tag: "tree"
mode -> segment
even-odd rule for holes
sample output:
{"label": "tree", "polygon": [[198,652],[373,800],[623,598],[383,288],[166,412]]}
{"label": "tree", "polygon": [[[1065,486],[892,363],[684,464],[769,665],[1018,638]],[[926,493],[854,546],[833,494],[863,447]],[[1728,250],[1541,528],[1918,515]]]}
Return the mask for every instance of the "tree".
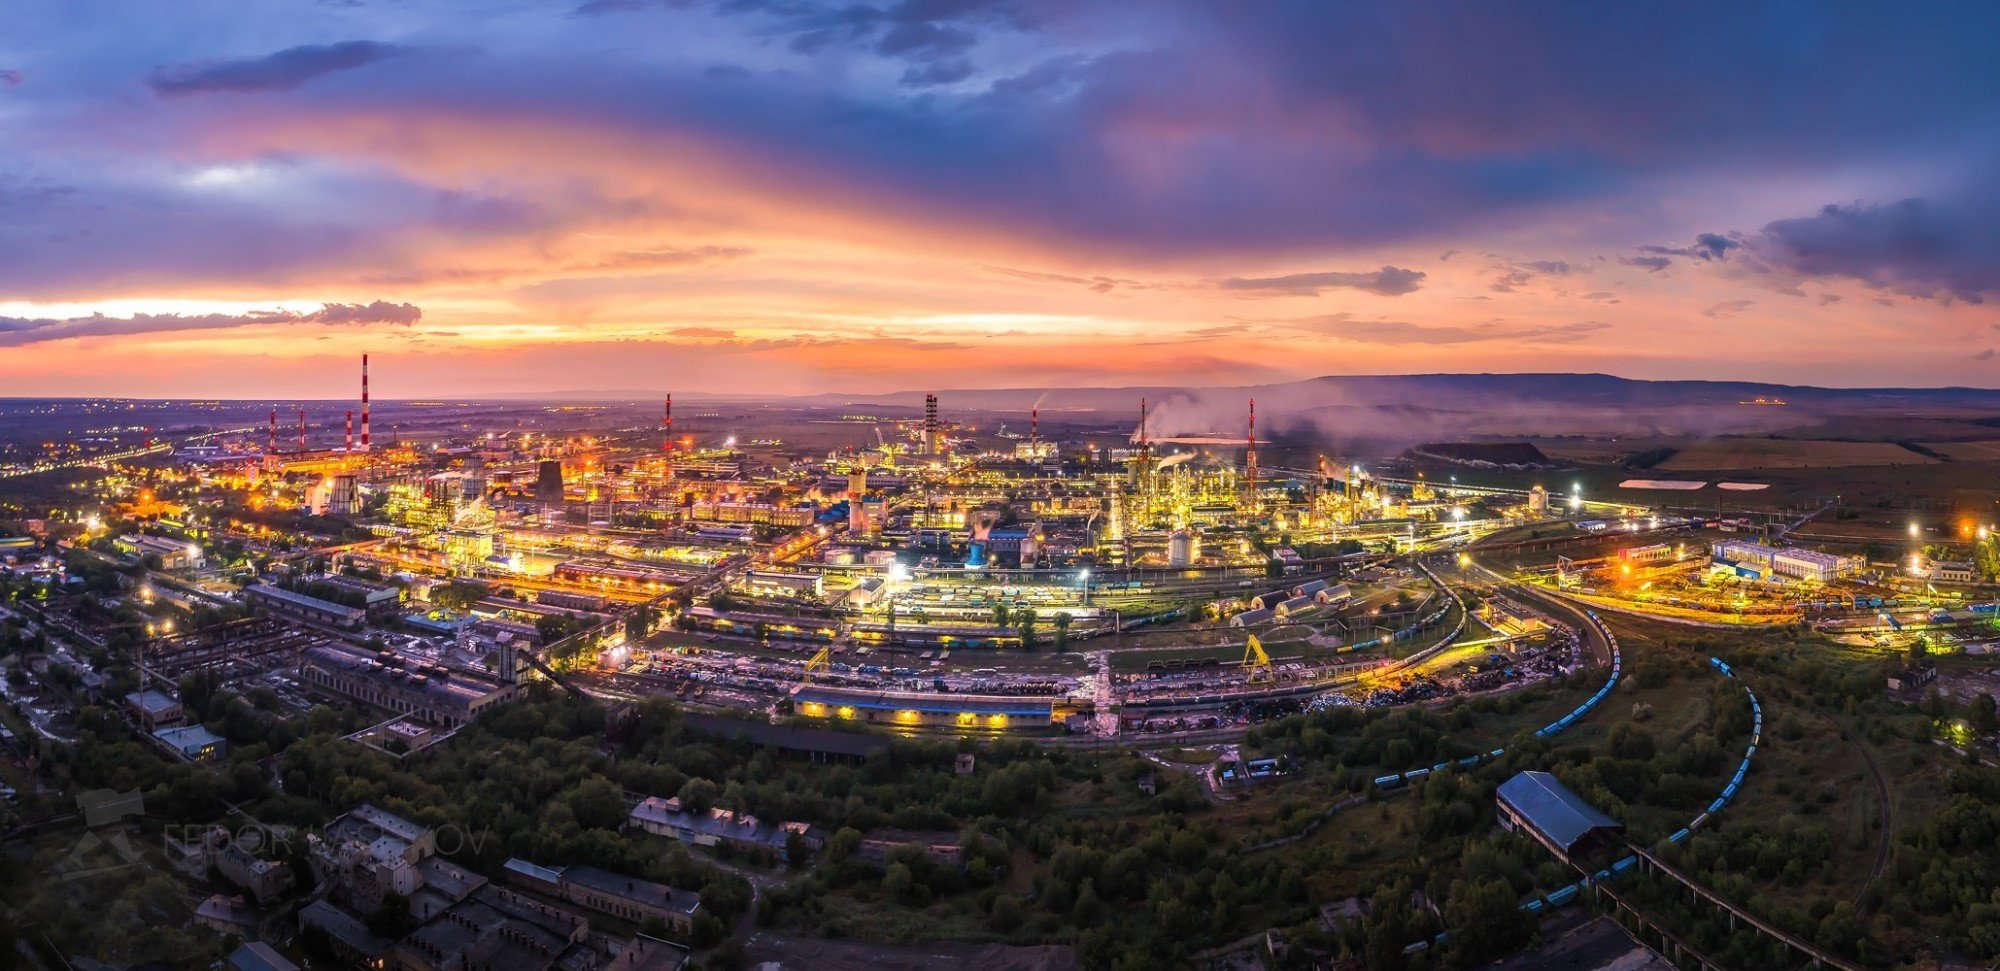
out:
{"label": "tree", "polygon": [[1985,738],[1992,736],[1996,731],[2000,731],[2000,712],[1996,712],[1996,702],[1992,695],[1982,692],[1973,698],[1968,711],[1968,721],[1978,737]]}
{"label": "tree", "polygon": [[1060,652],[1068,650],[1069,642],[1069,629],[1073,619],[1070,613],[1060,612],[1053,617],[1053,623],[1055,630],[1055,649]]}
{"label": "tree", "polygon": [[1517,949],[1530,937],[1531,926],[1520,910],[1516,894],[1506,882],[1496,879],[1474,880],[1454,880],[1442,915],[1451,933],[1450,945],[1455,965],[1468,966]]}
{"label": "tree", "polygon": [[1015,612],[1022,649],[1027,650],[1034,650],[1038,645],[1038,639],[1036,625],[1038,619],[1037,612],[1031,607],[1024,607]]}
{"label": "tree", "polygon": [[680,789],[678,796],[685,811],[693,813],[703,813],[714,806],[720,794],[720,787],[714,782],[705,778],[695,777],[689,779]]}

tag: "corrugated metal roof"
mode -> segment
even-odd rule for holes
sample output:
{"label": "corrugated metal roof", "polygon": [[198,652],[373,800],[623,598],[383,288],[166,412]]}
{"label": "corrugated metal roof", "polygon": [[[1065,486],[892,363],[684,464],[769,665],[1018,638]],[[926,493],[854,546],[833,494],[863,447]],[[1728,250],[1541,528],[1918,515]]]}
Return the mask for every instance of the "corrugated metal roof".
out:
{"label": "corrugated metal roof", "polygon": [[1524,771],[1505,782],[1497,789],[1497,797],[1543,835],[1567,851],[1592,830],[1607,829],[1623,832],[1624,826],[1585,801],[1548,772]]}

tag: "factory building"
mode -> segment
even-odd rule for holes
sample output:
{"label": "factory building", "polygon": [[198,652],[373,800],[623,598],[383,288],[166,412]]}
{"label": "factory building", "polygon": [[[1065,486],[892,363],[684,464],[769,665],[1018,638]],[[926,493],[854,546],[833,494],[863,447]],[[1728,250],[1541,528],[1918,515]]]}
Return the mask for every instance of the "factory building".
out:
{"label": "factory building", "polygon": [[402,589],[393,585],[374,582],[341,574],[327,574],[314,578],[309,582],[322,583],[362,600],[364,612],[370,621],[381,621],[394,617],[399,611],[401,605]]}
{"label": "factory building", "polygon": [[191,542],[141,534],[127,534],[116,538],[112,544],[122,552],[141,558],[156,556],[160,559],[160,569],[175,570],[199,568],[203,565],[204,555],[200,546]]}
{"label": "factory building", "polygon": [[1757,575],[1826,582],[1861,572],[1865,567],[1865,559],[1857,556],[1843,556],[1795,547],[1776,547],[1745,540],[1719,540],[1713,547],[1713,559],[1736,566],[1740,572],[1748,571]]}
{"label": "factory building", "polygon": [[753,595],[774,595],[807,598],[820,598],[824,592],[824,579],[821,573],[787,573],[783,572],[751,570],[746,573],[746,586]]}
{"label": "factory building", "polygon": [[725,845],[769,854],[781,861],[789,861],[789,844],[795,835],[809,847],[817,848],[822,841],[808,822],[787,822],[775,826],[760,822],[756,817],[718,808],[699,813],[684,809],[679,798],[651,796],[636,804],[628,816],[628,823],[648,833],[670,837],[689,844],[707,846]]}
{"label": "factory building", "polygon": [[586,865],[546,868],[514,857],[502,865],[506,878],[516,885],[635,923],[657,918],[676,934],[684,937],[692,933],[694,917],[702,903],[699,895],[652,881],[630,877]]}
{"label": "factory building", "polygon": [[1046,728],[1056,724],[1055,697],[886,692],[801,684],[791,692],[794,710],[805,716],[897,726],[998,730]]}
{"label": "factory building", "polygon": [[1934,562],[1927,578],[1934,583],[1963,584],[1976,582],[1978,578],[1975,564],[1969,561],[1956,561],[1941,560]]}
{"label": "factory building", "polygon": [[1670,562],[1676,558],[1675,548],[1668,544],[1653,544],[1625,549],[1618,554],[1621,560],[1630,564],[1642,564]]}
{"label": "factory building", "polygon": [[301,652],[299,675],[302,681],[373,706],[451,728],[463,726],[484,709],[510,700],[519,692],[517,684],[434,665],[417,665],[392,651],[377,652],[345,643],[333,642],[310,646]]}
{"label": "factory building", "polygon": [[259,611],[350,630],[359,629],[368,615],[365,610],[309,596],[268,584],[259,584],[247,586],[243,592],[250,605]]}
{"label": "factory building", "polygon": [[1500,822],[1504,828],[1528,834],[1558,855],[1567,858],[1577,856],[1577,850],[1599,845],[1616,846],[1626,828],[1596,808],[1565,786],[1551,774],[1538,771],[1523,771],[1499,786],[1496,795]]}
{"label": "factory building", "polygon": [[797,528],[809,525],[818,511],[810,506],[780,506],[775,504],[720,501],[702,501],[694,504],[690,511],[690,518],[696,521],[758,524]]}

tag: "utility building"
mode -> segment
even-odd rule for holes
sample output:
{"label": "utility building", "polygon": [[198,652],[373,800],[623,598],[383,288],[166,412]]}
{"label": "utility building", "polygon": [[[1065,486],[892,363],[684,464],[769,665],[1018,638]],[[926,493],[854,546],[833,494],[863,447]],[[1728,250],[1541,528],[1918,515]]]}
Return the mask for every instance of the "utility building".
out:
{"label": "utility building", "polygon": [[1539,771],[1523,771],[1502,784],[1496,792],[1500,821],[1504,828],[1525,833],[1560,857],[1576,857],[1601,845],[1617,843],[1626,827],[1596,808],[1562,784],[1554,775]]}

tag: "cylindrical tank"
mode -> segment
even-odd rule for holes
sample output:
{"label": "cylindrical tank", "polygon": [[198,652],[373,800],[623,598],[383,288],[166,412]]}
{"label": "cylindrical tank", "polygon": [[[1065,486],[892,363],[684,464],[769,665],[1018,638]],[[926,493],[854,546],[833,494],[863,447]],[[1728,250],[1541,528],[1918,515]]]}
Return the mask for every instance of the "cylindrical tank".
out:
{"label": "cylindrical tank", "polygon": [[1171,567],[1187,567],[1193,565],[1199,555],[1199,539],[1194,531],[1187,529],[1175,530],[1170,536],[1168,544],[1168,562]]}
{"label": "cylindrical tank", "polygon": [[983,568],[987,562],[987,554],[985,542],[974,542],[970,544],[966,565],[970,568]]}

